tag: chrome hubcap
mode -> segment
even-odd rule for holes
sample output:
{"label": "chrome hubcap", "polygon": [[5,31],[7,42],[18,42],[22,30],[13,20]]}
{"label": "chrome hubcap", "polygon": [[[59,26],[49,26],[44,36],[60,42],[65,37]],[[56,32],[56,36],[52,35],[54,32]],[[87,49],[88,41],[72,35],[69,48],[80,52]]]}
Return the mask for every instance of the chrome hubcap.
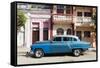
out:
{"label": "chrome hubcap", "polygon": [[41,57],[42,56],[42,52],[40,51],[36,51],[36,55],[37,57]]}
{"label": "chrome hubcap", "polygon": [[75,50],[74,53],[77,57],[80,53],[80,51],[79,50]]}

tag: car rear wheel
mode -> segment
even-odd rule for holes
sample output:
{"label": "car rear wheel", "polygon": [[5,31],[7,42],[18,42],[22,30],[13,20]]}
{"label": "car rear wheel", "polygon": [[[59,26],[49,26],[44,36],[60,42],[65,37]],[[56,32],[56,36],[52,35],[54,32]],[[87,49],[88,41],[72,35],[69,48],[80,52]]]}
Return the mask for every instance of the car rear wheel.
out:
{"label": "car rear wheel", "polygon": [[36,49],[34,55],[36,58],[40,58],[44,56],[44,53],[42,49]]}
{"label": "car rear wheel", "polygon": [[73,55],[77,57],[80,56],[81,52],[81,49],[74,49],[73,51]]}

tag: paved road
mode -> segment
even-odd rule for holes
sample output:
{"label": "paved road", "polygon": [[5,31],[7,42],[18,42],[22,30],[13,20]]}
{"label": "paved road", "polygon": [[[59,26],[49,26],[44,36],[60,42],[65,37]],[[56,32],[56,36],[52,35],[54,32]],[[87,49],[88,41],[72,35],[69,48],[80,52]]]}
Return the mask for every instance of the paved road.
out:
{"label": "paved road", "polygon": [[88,51],[89,52],[85,52],[84,55],[78,56],[80,57],[75,57],[71,55],[67,54],[54,56],[53,54],[53,56],[49,55],[48,57],[48,55],[44,57],[40,58],[26,57],[25,53],[23,51],[23,54],[18,54],[17,58],[18,56],[17,62],[18,60],[18,64],[32,64],[45,63],[59,62],[67,62],[80,61],[92,60],[96,60],[96,52]]}

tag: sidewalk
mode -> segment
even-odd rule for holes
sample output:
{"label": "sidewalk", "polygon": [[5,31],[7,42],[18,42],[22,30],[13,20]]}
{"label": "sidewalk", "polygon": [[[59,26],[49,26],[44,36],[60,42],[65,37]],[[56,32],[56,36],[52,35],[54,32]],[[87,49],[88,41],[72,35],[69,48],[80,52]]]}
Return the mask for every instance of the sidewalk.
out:
{"label": "sidewalk", "polygon": [[89,48],[89,52],[90,51],[96,52],[96,48]]}
{"label": "sidewalk", "polygon": [[17,55],[25,55],[27,51],[28,52],[31,51],[29,50],[31,49],[23,46],[18,46],[17,49]]}

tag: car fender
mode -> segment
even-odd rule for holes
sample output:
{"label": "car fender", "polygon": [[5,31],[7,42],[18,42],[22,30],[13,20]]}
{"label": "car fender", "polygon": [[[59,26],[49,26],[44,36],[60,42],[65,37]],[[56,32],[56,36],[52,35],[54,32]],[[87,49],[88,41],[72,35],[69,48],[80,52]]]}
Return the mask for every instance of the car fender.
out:
{"label": "car fender", "polygon": [[32,48],[33,53],[36,49],[42,49],[44,53],[49,53],[50,51],[50,46],[48,45],[34,45]]}

